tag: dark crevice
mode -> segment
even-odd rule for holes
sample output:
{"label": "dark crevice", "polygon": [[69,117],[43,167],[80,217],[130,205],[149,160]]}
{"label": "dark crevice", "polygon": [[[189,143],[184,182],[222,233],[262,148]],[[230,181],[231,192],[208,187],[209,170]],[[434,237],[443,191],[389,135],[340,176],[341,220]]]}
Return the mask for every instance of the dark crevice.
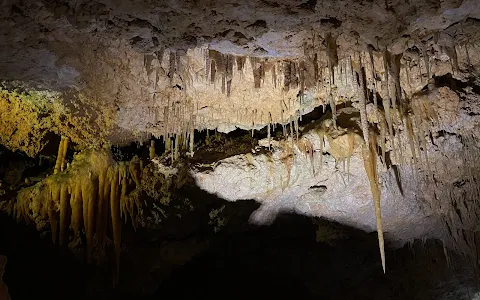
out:
{"label": "dark crevice", "polygon": [[476,81],[474,77],[470,77],[467,81],[462,81],[457,79],[453,77],[451,73],[449,73],[442,76],[434,76],[433,78],[435,81],[435,85],[438,87],[448,87],[454,91],[458,93],[461,92],[463,93],[465,88],[471,88],[473,93],[480,95],[480,86],[476,85]]}

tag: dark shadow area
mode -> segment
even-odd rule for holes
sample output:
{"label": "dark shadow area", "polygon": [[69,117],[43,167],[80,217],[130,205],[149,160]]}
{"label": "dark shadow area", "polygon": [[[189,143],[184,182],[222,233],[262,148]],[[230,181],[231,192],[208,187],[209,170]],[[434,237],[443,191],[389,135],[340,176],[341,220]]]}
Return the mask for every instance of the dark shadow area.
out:
{"label": "dark shadow area", "polygon": [[61,248],[57,245],[52,245],[50,235],[41,235],[34,227],[16,223],[12,217],[1,213],[0,218],[0,254],[6,255],[8,260],[4,277],[4,282],[8,285],[9,293],[12,299],[82,299],[86,294],[86,268],[84,264],[75,260],[71,252],[66,248]]}
{"label": "dark shadow area", "polygon": [[[82,254],[74,256],[68,249],[51,244],[49,232],[39,233],[34,228],[16,224],[10,216],[0,215],[0,253],[9,257],[4,280],[9,288],[12,299],[109,299],[276,299],[437,299],[438,293],[450,292],[452,288],[448,281],[455,280],[455,274],[462,274],[462,260],[451,254],[452,267],[447,267],[441,243],[434,241],[418,242],[397,250],[387,250],[387,273],[383,274],[379,256],[376,233],[368,233],[327,221],[293,214],[281,214],[271,226],[255,226],[248,224],[248,215],[259,205],[251,201],[242,201],[234,203],[223,202],[205,193],[197,198],[211,197],[207,204],[176,220],[169,220],[156,229],[140,229],[135,232],[128,226],[124,227],[119,286],[112,290],[111,263],[87,266]],[[228,221],[218,232],[214,232],[208,212],[222,207]],[[473,285],[460,276],[457,281],[460,288]],[[463,296],[455,299],[471,299]]]}
{"label": "dark shadow area", "polygon": [[[227,202],[198,188],[189,176],[183,185],[173,194],[169,204],[158,203],[147,209],[151,213],[156,206],[162,213],[159,222],[153,222],[150,215],[143,215],[146,226],[133,229],[129,221],[123,225],[119,283],[114,289],[113,283],[114,253],[110,241],[106,258],[90,265],[86,264],[84,244],[71,249],[52,244],[48,224],[40,233],[33,225],[17,224],[11,215],[0,214],[0,254],[6,255],[8,259],[4,280],[8,287],[12,299],[160,299],[318,299],[437,299],[444,294],[455,293],[455,300],[469,299],[479,289],[475,285],[475,276],[466,261],[450,252],[448,266],[442,242],[432,240],[417,242],[397,250],[386,248],[387,272],[383,275],[376,232],[368,233],[325,220],[288,213],[280,214],[270,226],[257,226],[249,223],[249,217],[260,205],[252,200]],[[3,150],[1,158],[22,161],[26,165],[39,163],[35,160]],[[125,156],[137,151],[136,144],[122,150]],[[49,171],[26,168],[20,174]],[[11,166],[0,170],[0,179]],[[145,204],[154,200],[144,197]],[[18,175],[21,181],[26,175]]]}
{"label": "dark shadow area", "polygon": [[473,92],[477,94],[480,94],[480,86],[477,85],[478,82],[476,81],[474,76],[471,76],[468,81],[462,81],[457,79],[453,77],[451,73],[448,73],[442,76],[437,76],[433,77],[435,82],[436,87],[448,87],[454,91],[458,93],[459,92],[463,92],[463,88],[464,89],[468,87],[472,89],[472,93]]}

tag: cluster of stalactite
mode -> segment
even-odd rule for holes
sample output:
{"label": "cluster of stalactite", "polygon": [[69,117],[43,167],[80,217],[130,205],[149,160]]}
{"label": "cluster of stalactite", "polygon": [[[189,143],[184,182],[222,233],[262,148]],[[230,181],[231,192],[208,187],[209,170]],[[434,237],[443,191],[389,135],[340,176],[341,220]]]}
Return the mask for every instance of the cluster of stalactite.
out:
{"label": "cluster of stalactite", "polygon": [[49,220],[53,242],[59,241],[60,245],[65,244],[72,231],[71,241],[75,244],[84,233],[87,243],[87,261],[92,261],[92,249],[96,244],[97,258],[104,257],[109,228],[115,249],[116,273],[118,277],[121,240],[121,218],[124,217],[126,223],[128,216],[131,220],[134,227],[136,223],[136,213],[141,205],[136,197],[128,197],[128,192],[140,185],[142,164],[140,160],[134,159],[128,162],[114,162],[109,150],[85,150],[76,155],[68,167],[64,169],[65,156],[68,140],[64,137],[60,144],[57,165],[53,175],[31,187],[23,189],[18,193],[14,211],[17,220],[24,220],[28,223],[39,218]]}
{"label": "cluster of stalactite", "polygon": [[[280,124],[284,126],[293,125],[300,120],[305,111],[321,105],[330,106],[334,122],[337,116],[336,109],[339,104],[361,100],[363,96],[357,92],[363,85],[366,102],[372,101],[375,106],[380,105],[384,107],[389,134],[393,134],[394,111],[405,115],[410,107],[408,103],[412,96],[418,76],[426,84],[424,77],[429,78],[431,74],[428,53],[424,51],[414,55],[391,54],[386,48],[378,49],[369,44],[364,51],[351,56],[338,51],[336,36],[327,33],[324,38],[315,38],[305,46],[303,58],[251,57],[224,53],[208,48],[197,48],[186,51],[163,50],[152,54],[145,55],[145,69],[149,75],[155,73],[153,84],[155,90],[163,75],[167,76],[171,89],[167,92],[162,89],[152,93],[154,110],[153,126],[147,130],[168,143],[167,150],[177,143],[169,141],[180,139],[180,145],[188,141],[194,130],[214,129],[224,124],[234,124],[244,129],[260,129],[266,125]],[[451,70],[458,70],[458,61],[454,47],[450,47],[454,62]],[[400,83],[400,76],[407,79],[409,85],[403,88]],[[274,100],[267,103],[263,100],[256,103],[251,101],[256,97]],[[359,67],[363,71],[360,77]]]}
{"label": "cluster of stalactite", "polygon": [[[428,137],[432,135],[432,131],[441,128],[439,117],[426,93],[407,94],[401,84],[400,77],[402,54],[394,55],[387,50],[375,51],[376,60],[374,57],[374,49],[370,44],[366,52],[356,53],[339,61],[334,38],[327,35],[328,76],[324,79],[323,89],[325,90],[326,102],[331,106],[333,127],[337,129],[337,104],[343,102],[350,102],[358,110],[360,117],[358,126],[363,136],[362,156],[365,163],[365,170],[369,180],[373,198],[382,265],[385,272],[385,252],[380,203],[381,193],[378,180],[377,159],[387,168],[392,164],[399,165],[412,165],[416,171],[416,177],[422,182],[434,182],[431,164],[428,154]],[[424,51],[425,71],[428,79],[423,81],[431,91],[435,86],[430,78],[429,59]],[[313,153],[308,144],[304,141],[299,146],[306,153]],[[352,142],[347,142],[349,151],[344,156],[348,159],[353,151]],[[383,70],[377,74],[378,67],[374,62],[379,60],[383,61]],[[458,70],[458,61],[454,60],[451,71]],[[290,124],[290,130],[293,142],[295,124]],[[450,221],[447,225],[450,231],[454,222]],[[345,96],[347,90],[353,90],[352,94]],[[457,241],[461,234],[455,233]],[[406,69],[406,79],[410,78]],[[330,141],[330,147],[335,145]],[[471,246],[475,243],[470,242]]]}
{"label": "cluster of stalactite", "polygon": [[[368,44],[365,51],[347,55],[339,53],[335,36],[327,33],[322,41],[313,41],[317,46],[306,47],[304,58],[284,59],[268,57],[249,57],[223,53],[207,48],[193,50],[201,53],[191,55],[203,56],[203,66],[192,70],[178,52],[169,52],[166,65],[174,92],[165,97],[168,103],[163,109],[163,128],[160,134],[165,142],[166,149],[171,151],[173,159],[178,158],[179,149],[187,146],[189,140],[192,154],[194,129],[207,129],[208,118],[213,124],[222,122],[218,115],[229,109],[228,99],[234,96],[234,80],[245,81],[247,68],[252,74],[248,76],[253,79],[253,88],[264,91],[268,90],[279,91],[272,98],[279,98],[278,105],[257,106],[239,105],[233,117],[229,111],[224,113],[231,123],[246,124],[253,130],[267,125],[268,145],[270,149],[271,130],[277,124],[281,124],[284,136],[299,141],[299,123],[302,117],[307,91],[313,91],[310,101],[312,106],[329,105],[331,109],[333,125],[336,129],[337,115],[337,105],[350,102],[360,113],[360,126],[364,143],[362,152],[372,191],[382,264],[385,271],[385,260],[379,189],[376,160],[378,155],[383,165],[387,166],[387,157],[392,164],[413,164],[426,171],[427,177],[432,177],[427,148],[430,129],[438,124],[438,117],[428,100],[420,94],[413,94],[411,65],[415,66],[424,85],[428,83],[431,73],[426,47],[414,58],[390,53],[386,48],[380,49]],[[195,94],[199,85],[213,86],[213,90],[224,94],[225,103],[205,114],[202,110],[208,108],[209,102]],[[456,48],[452,45],[447,52],[452,62],[452,73],[459,70]],[[152,56],[146,56],[145,65],[148,73],[152,72]],[[163,64],[165,51],[155,54],[158,60]],[[401,87],[401,76],[406,77],[408,87]],[[181,87],[175,83],[179,77]],[[407,140],[409,145],[403,145]]]}

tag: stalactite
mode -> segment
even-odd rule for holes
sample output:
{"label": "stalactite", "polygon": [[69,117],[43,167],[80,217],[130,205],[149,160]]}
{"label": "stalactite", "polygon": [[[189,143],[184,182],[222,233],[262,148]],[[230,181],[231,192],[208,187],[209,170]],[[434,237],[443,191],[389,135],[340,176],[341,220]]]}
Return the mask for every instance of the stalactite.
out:
{"label": "stalactite", "polygon": [[253,68],[254,86],[255,88],[259,88],[261,87],[262,73],[262,68],[261,64],[258,63],[258,59],[256,58],[251,58],[252,70]]}
{"label": "stalactite", "polygon": [[110,192],[110,209],[111,215],[113,236],[115,252],[116,271],[115,274],[115,283],[118,283],[119,268],[120,260],[121,234],[121,223],[119,211],[118,192],[118,185],[119,177],[118,168],[115,164],[109,168],[109,173],[111,179]]}
{"label": "stalactite", "polygon": [[262,83],[264,83],[265,75],[266,67],[266,63],[264,59],[260,64],[261,72],[260,70],[261,78]]}
{"label": "stalactite", "polygon": [[272,79],[275,90],[277,87],[277,81],[276,66],[277,65],[273,64],[272,69]]}
{"label": "stalactite", "polygon": [[48,215],[52,233],[52,241],[55,245],[56,242],[57,232],[57,220],[55,211],[54,207],[54,203],[59,203],[60,199],[60,186],[58,185],[52,185],[50,186],[51,196],[51,202],[50,200],[48,204],[47,202],[48,211]]}
{"label": "stalactite", "polygon": [[423,49],[423,56],[425,64],[426,71],[427,77],[427,83],[430,77],[430,71],[429,58],[427,52],[426,45]]}
{"label": "stalactite", "polygon": [[[129,212],[134,227],[133,208],[133,202],[126,203],[127,179],[130,175],[137,185],[141,184],[138,167],[139,159],[133,160],[128,165],[124,162],[115,163],[108,152],[103,150],[99,151],[88,150],[75,155],[72,165],[64,172],[52,175],[35,185],[22,190],[18,194],[15,206],[15,217],[27,220],[37,215],[48,218],[52,232],[52,241],[55,242],[57,235],[57,216],[60,216],[60,229],[59,240],[61,244],[65,242],[68,214],[71,210],[71,227],[74,233],[73,242],[79,241],[81,228],[85,231],[87,260],[91,260],[94,241],[98,248],[98,254],[103,256],[106,239],[107,219],[111,218],[114,237],[116,264],[119,262],[121,234],[119,208],[126,207],[124,211]],[[30,202],[40,203],[33,210],[33,216],[30,212]],[[118,190],[120,185],[122,189],[121,195]],[[136,203],[138,209],[140,203]]]}
{"label": "stalactite", "polygon": [[187,125],[185,126],[184,124],[182,131],[181,138],[182,150],[186,151],[187,149],[189,139],[188,138],[188,130],[187,130],[189,126]]}
{"label": "stalactite", "polygon": [[423,123],[421,119],[421,110],[416,103],[412,103],[412,107],[414,119],[415,124],[412,124],[415,126],[413,127],[417,129],[417,135],[419,154],[419,158],[421,158],[421,153],[425,154],[424,155],[424,161],[425,163],[424,168],[426,169],[428,166],[428,161],[425,134],[423,128]]}
{"label": "stalactite", "polygon": [[209,49],[207,49],[204,51],[205,69],[205,77],[207,81],[210,80],[211,62],[209,54]]}
{"label": "stalactite", "polygon": [[388,56],[388,53],[386,48],[385,47],[383,54],[383,58],[385,78],[385,82],[387,94],[387,97],[386,97],[382,99],[385,115],[385,119],[388,126],[388,131],[391,138],[392,146],[392,153],[395,155],[393,136],[393,120],[391,115],[390,104],[390,100],[389,79]]}
{"label": "stalactite", "polygon": [[362,155],[363,157],[365,170],[369,180],[373,199],[375,211],[376,222],[378,238],[380,252],[383,271],[385,272],[385,257],[384,242],[382,220],[381,216],[380,197],[380,191],[378,181],[377,171],[376,166],[376,151],[373,146],[375,138],[376,137],[372,136],[372,144],[365,144],[362,149]]}
{"label": "stalactite", "polygon": [[[384,58],[387,62],[387,67],[386,71],[387,77],[387,90],[388,98],[390,99],[391,103],[393,109],[390,112],[390,114],[392,126],[395,124],[397,112],[396,99],[396,93],[391,94],[390,91],[390,79],[389,75],[391,67],[391,56],[389,52],[385,48],[384,57]],[[392,142],[393,140],[393,135],[392,137]],[[393,146],[393,141],[392,144]]]}
{"label": "stalactite", "polygon": [[227,90],[227,96],[230,97],[231,87],[233,76],[233,64],[234,60],[235,60],[233,55],[226,55],[226,72]]}
{"label": "stalactite", "polygon": [[89,183],[88,198],[89,196],[87,216],[88,220],[87,241],[87,259],[90,263],[92,255],[92,249],[94,244],[94,240],[95,226],[94,228],[95,221],[95,217],[96,197],[98,194],[98,178],[92,178],[91,182]]}
{"label": "stalactite", "polygon": [[150,160],[154,159],[155,157],[155,140],[152,139],[150,142],[149,152],[149,156]]}
{"label": "stalactite", "polygon": [[349,183],[350,175],[350,167],[351,155],[353,154],[355,146],[355,135],[351,133],[349,133],[348,136],[348,147],[347,166],[347,180]]}
{"label": "stalactite", "polygon": [[222,74],[222,78],[221,89],[222,94],[225,94],[226,88],[226,79],[225,74]]}
{"label": "stalactite", "polygon": [[127,219],[127,212],[129,211],[127,201],[126,202],[127,194],[127,186],[128,182],[127,179],[128,169],[128,165],[124,162],[120,162],[119,167],[119,181],[121,186],[120,201],[120,218],[124,217],[126,223]]}
{"label": "stalactite", "polygon": [[[356,79],[354,79],[355,87],[359,98],[359,102],[360,118],[363,136],[365,141],[368,146],[369,144],[369,127],[366,107],[365,88],[366,90],[363,74],[362,60],[359,57],[359,72],[358,76],[359,80],[359,84],[356,84]],[[356,76],[353,77],[356,78]]]}
{"label": "stalactite", "polygon": [[297,112],[296,111],[294,119],[294,123],[296,135],[296,139],[298,142],[299,135],[299,131],[298,116]]}
{"label": "stalactite", "polygon": [[386,160],[386,137],[387,125],[384,119],[382,119],[382,122],[380,128],[380,146],[382,150],[382,158],[383,164],[385,165],[385,169],[387,167]]}
{"label": "stalactite", "polygon": [[392,119],[393,123],[396,119],[396,116],[399,115],[399,120],[403,123],[402,119],[403,115],[400,110],[400,114],[397,113],[397,102],[399,105],[399,107],[402,107],[401,100],[402,95],[401,91],[400,76],[401,62],[402,54],[392,55],[385,49],[385,55],[388,63],[389,69],[389,73],[391,73],[394,83],[395,91],[392,97],[392,105],[395,117]]}
{"label": "stalactite", "polygon": [[100,170],[98,177],[98,184],[97,205],[96,228],[97,243],[99,247],[99,251],[100,255],[104,255],[104,248],[106,233],[106,223],[108,207],[105,202],[105,193],[106,195],[105,189],[108,184],[106,182],[107,170]]}
{"label": "stalactite", "polygon": [[284,91],[287,92],[289,91],[291,78],[292,75],[291,74],[290,63],[288,62],[283,62],[284,80]]}
{"label": "stalactite", "polygon": [[414,133],[411,118],[409,114],[407,114],[406,117],[406,123],[407,133],[410,149],[412,155],[413,161],[413,163],[416,165],[418,163],[416,154],[414,138]]}
{"label": "stalactite", "polygon": [[472,67],[471,61],[468,49],[468,43],[469,42],[465,43],[464,47],[465,47],[466,58],[467,64],[468,69],[471,69]]}
{"label": "stalactite", "polygon": [[63,172],[65,170],[66,164],[66,158],[68,147],[69,142],[69,138],[67,137],[65,137],[63,141],[62,154],[61,161],[61,165],[60,170]]}
{"label": "stalactite", "polygon": [[321,129],[318,133],[320,142],[320,150],[319,148],[320,154],[320,170],[322,169],[323,163],[323,158],[324,140],[324,136],[325,132],[322,130]]}
{"label": "stalactite", "polygon": [[175,149],[174,147],[174,152],[171,153],[174,153],[174,160],[177,160],[179,157],[179,142],[180,144],[179,136],[177,135],[175,135],[174,139]]}
{"label": "stalactite", "polygon": [[328,59],[328,68],[329,66],[331,84],[335,84],[334,72],[334,68],[338,65],[338,56],[337,49],[336,38],[331,35],[331,33],[327,33],[325,37],[326,46],[326,50]]}
{"label": "stalactite", "polygon": [[306,62],[302,61],[299,64],[299,72],[300,90],[300,94],[299,96],[300,100],[300,104],[304,103],[303,102],[305,87],[305,63]]}
{"label": "stalactite", "polygon": [[60,191],[60,229],[59,244],[62,245],[64,244],[66,226],[67,218],[68,202],[67,204],[68,198],[68,186],[64,185],[62,185]]}
{"label": "stalactite", "polygon": [[73,193],[71,196],[70,204],[72,211],[71,226],[74,232],[74,239],[78,239],[80,236],[80,231],[82,219],[82,199],[81,186],[82,185],[77,182],[74,186]]}
{"label": "stalactite", "polygon": [[54,169],[54,174],[57,174],[60,170],[61,172],[61,167],[64,159],[63,155],[66,151],[64,150],[66,138],[62,136],[59,146],[58,151],[56,162]]}
{"label": "stalactite", "polygon": [[270,123],[268,123],[267,126],[267,134],[268,144],[268,148],[270,151],[271,141],[271,136],[270,127]]}
{"label": "stalactite", "polygon": [[171,140],[170,136],[167,136],[165,139],[165,150],[166,152],[170,151],[171,145]]}
{"label": "stalactite", "polygon": [[173,84],[173,80],[176,72],[177,67],[176,64],[177,60],[176,57],[176,53],[172,51],[170,51],[169,56],[169,70],[168,77],[170,78],[170,82],[171,86]]}
{"label": "stalactite", "polygon": [[171,162],[172,166],[175,160],[175,152],[176,146],[174,146],[175,142],[175,138],[170,144],[170,152]]}
{"label": "stalactite", "polygon": [[246,58],[241,56],[237,56],[236,59],[237,66],[237,70],[241,72],[243,71],[244,63],[245,65]]}
{"label": "stalactite", "polygon": [[210,69],[211,67],[210,74],[210,81],[211,83],[215,83],[216,73],[216,63],[213,59],[211,62]]}
{"label": "stalactite", "polygon": [[190,136],[189,143],[189,150],[193,158],[194,148],[194,133],[195,127],[192,119],[191,123],[190,132],[189,138]]}
{"label": "stalactite", "polygon": [[432,178],[432,174],[430,164],[428,155],[427,142],[425,136],[429,134],[428,128],[426,128],[426,126],[425,122],[420,122],[419,126],[420,136],[420,142],[421,146],[423,149],[424,157],[427,171],[430,178]]}
{"label": "stalactite", "polygon": [[293,119],[293,115],[291,115],[290,118],[290,133],[292,145],[293,145],[294,138],[294,134]]}
{"label": "stalactite", "polygon": [[455,45],[450,45],[452,46],[447,46],[445,47],[447,54],[451,60],[452,64],[452,68],[454,72],[458,72],[460,71],[458,61],[458,56],[457,54]]}
{"label": "stalactite", "polygon": [[335,130],[337,127],[337,126],[336,119],[337,121],[336,105],[335,100],[332,94],[330,93],[328,97],[329,97],[329,102],[332,112],[332,119]]}
{"label": "stalactite", "polygon": [[377,111],[378,105],[377,105],[376,86],[376,81],[375,70],[373,54],[373,46],[369,44],[368,47],[369,56],[370,60],[371,71],[372,81],[372,87],[373,99],[375,110],[375,115],[377,115]]}

